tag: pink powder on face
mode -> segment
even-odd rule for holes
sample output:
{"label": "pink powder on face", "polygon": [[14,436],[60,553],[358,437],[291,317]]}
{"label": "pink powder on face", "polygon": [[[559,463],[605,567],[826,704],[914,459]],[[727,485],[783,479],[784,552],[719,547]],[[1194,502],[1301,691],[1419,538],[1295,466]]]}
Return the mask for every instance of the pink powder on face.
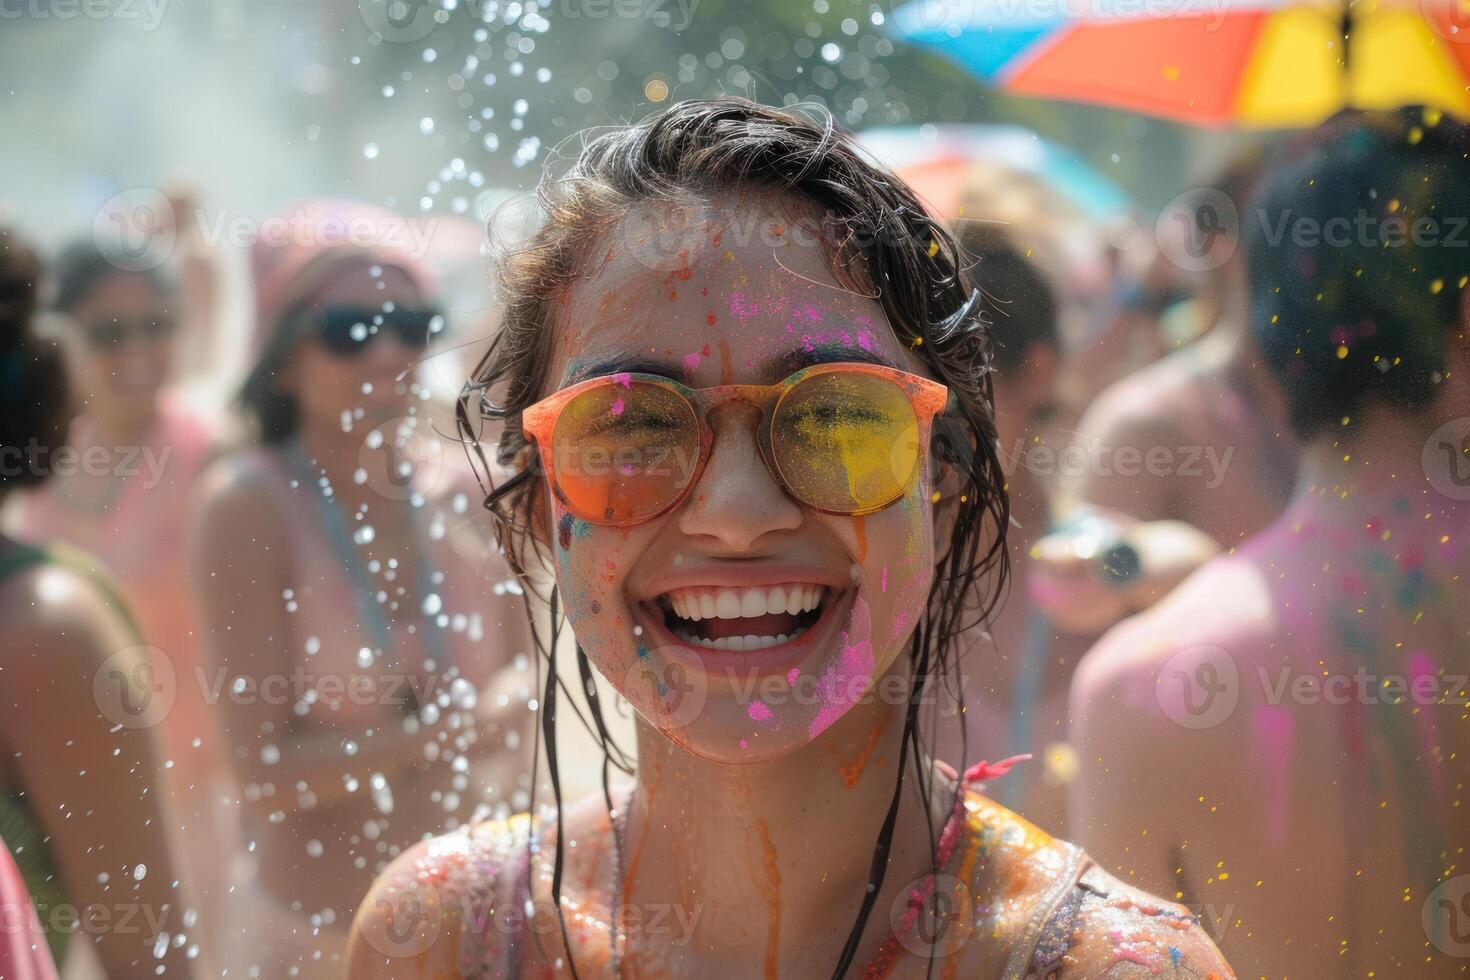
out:
{"label": "pink powder on face", "polygon": [[691,374],[697,370],[701,361],[701,356],[698,352],[684,356],[683,363],[685,370]]}
{"label": "pink powder on face", "polygon": [[880,583],[880,592],[886,594],[888,579],[888,569],[886,564],[882,567]]}
{"label": "pink powder on face", "polygon": [[732,293],[729,302],[729,310],[731,314],[742,320],[755,316],[759,313],[759,304],[742,293]]}
{"label": "pink powder on face", "polygon": [[631,389],[631,373],[623,372],[625,373],[616,374],[612,376],[614,382],[626,388]]}
{"label": "pink powder on face", "polygon": [[809,737],[814,739],[829,727],[859,699],[871,685],[876,665],[871,640],[871,617],[869,608],[864,600],[860,597],[855,600],[850,621],[850,631],[845,631],[842,637],[843,649],[836,663],[829,665],[818,680],[817,695],[822,705],[809,727]]}
{"label": "pink powder on face", "polygon": [[748,714],[751,719],[758,722],[765,722],[770,720],[773,716],[772,712],[769,706],[762,701],[756,700],[751,703],[748,708]]}
{"label": "pink powder on face", "polygon": [[798,668],[793,668],[786,676],[789,685],[793,687],[796,683],[800,673]]}
{"label": "pink powder on face", "polygon": [[611,414],[615,416],[619,416],[625,411],[625,404],[623,398],[619,397],[610,407]]}

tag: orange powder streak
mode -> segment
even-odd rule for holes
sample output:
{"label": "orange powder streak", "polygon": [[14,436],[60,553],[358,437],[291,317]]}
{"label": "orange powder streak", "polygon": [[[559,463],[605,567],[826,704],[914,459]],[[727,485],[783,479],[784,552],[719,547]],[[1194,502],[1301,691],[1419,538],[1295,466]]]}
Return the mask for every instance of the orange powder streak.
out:
{"label": "orange powder streak", "polygon": [[858,783],[868,761],[876,747],[886,724],[886,722],[877,725],[871,730],[865,744],[852,764],[848,765],[844,764],[837,746],[834,742],[828,742],[829,749],[836,762],[845,786],[849,789],[854,789]]}
{"label": "orange powder streak", "polygon": [[768,936],[766,948],[764,973],[767,980],[777,980],[777,959],[779,947],[780,901],[780,874],[777,865],[777,855],[764,820],[756,819],[756,826],[763,848],[763,863],[767,884],[763,887],[758,880],[755,885],[761,890],[770,908]]}
{"label": "orange powder streak", "polygon": [[866,532],[866,518],[862,516],[852,517],[856,540],[857,558],[859,563],[865,562],[868,550],[868,544]]}
{"label": "orange powder streak", "polygon": [[718,346],[720,361],[720,385],[730,385],[733,380],[733,368],[731,360],[731,352],[727,341],[723,338],[718,341]]}

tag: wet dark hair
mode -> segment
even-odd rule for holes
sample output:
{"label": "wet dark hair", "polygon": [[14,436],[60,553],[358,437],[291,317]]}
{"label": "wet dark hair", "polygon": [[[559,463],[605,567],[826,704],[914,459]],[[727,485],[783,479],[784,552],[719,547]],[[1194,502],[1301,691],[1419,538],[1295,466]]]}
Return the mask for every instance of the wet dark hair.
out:
{"label": "wet dark hair", "polygon": [[252,368],[241,387],[237,401],[245,416],[253,421],[256,433],[262,444],[269,446],[285,443],[295,435],[299,428],[299,408],[296,394],[279,386],[278,376],[290,364],[292,345],[286,342],[285,331],[276,331],[275,337]]}
{"label": "wet dark hair", "polygon": [[[951,391],[950,407],[935,424],[934,457],[954,470],[960,482],[952,544],[938,568],[909,649],[913,695],[907,708],[901,753],[912,761],[927,812],[932,774],[921,766],[918,694],[935,678],[959,699],[958,638],[988,616],[1005,584],[1008,505],[995,444],[988,326],[962,251],[945,227],[927,213],[907,185],[863,156],[823,109],[777,109],[734,97],[678,103],[639,123],[590,136],[566,173],[544,178],[536,195],[545,220],[528,241],[504,253],[497,275],[503,322],[457,411],[462,435],[480,452],[483,423],[503,424],[495,454],[498,464],[519,470],[490,491],[486,502],[504,549],[519,576],[528,579],[528,548],[541,549],[531,531],[542,481],[524,451],[520,414],[543,394],[561,296],[585,271],[595,242],[637,204],[648,202],[677,206],[731,191],[772,195],[820,217],[819,239],[839,280],[877,297],[897,338]],[[901,759],[893,795],[873,856],[869,890],[834,971],[839,978],[848,972],[884,878],[906,771]],[[542,731],[560,819],[561,804],[554,736],[556,685],[554,626],[550,645],[537,642],[549,663],[542,706]],[[588,703],[604,752],[604,799],[612,810],[606,772],[613,751],[594,693]],[[563,835],[558,832],[552,888],[559,907]],[[583,681],[592,679],[586,655],[579,645],[576,658]],[[627,770],[627,759],[618,751],[616,765]],[[555,624],[558,595],[549,596]]]}
{"label": "wet dark hair", "polygon": [[42,269],[33,251],[9,230],[0,227],[0,448],[8,457],[0,461],[0,499],[11,490],[41,482],[47,472],[44,465],[52,449],[65,443],[68,402],[67,388],[61,355],[54,340],[37,338],[32,330]]}
{"label": "wet dark hair", "polygon": [[1002,371],[1017,369],[1024,362],[1028,352],[1035,344],[1058,349],[1060,343],[1056,297],[1051,284],[1036,263],[1026,257],[1004,232],[981,222],[965,222],[958,230],[958,242],[975,265],[971,272],[983,285],[985,311],[989,320],[995,367]]}
{"label": "wet dark hair", "polygon": [[1245,241],[1252,297],[1251,328],[1265,362],[1286,389],[1291,424],[1299,436],[1308,439],[1379,400],[1412,410],[1433,401],[1445,371],[1448,338],[1460,323],[1470,259],[1470,127],[1414,106],[1389,113],[1341,112],[1289,152],[1284,161],[1264,178],[1246,218]]}
{"label": "wet dark hair", "polygon": [[47,307],[58,312],[70,313],[88,297],[105,280],[120,275],[141,276],[163,295],[172,296],[173,283],[157,268],[134,270],[125,257],[100,247],[92,237],[76,240],[62,249],[50,267],[50,293],[47,299]]}

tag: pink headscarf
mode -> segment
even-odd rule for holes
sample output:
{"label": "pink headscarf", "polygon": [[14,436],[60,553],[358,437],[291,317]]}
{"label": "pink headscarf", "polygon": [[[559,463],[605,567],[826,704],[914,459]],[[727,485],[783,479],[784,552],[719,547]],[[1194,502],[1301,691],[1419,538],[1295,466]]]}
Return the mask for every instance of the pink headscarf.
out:
{"label": "pink headscarf", "polygon": [[374,205],[339,199],[321,199],[298,203],[261,223],[251,250],[256,299],[256,317],[251,360],[257,359],[283,327],[282,316],[292,310],[323,280],[325,272],[345,259],[367,259],[404,271],[423,294],[432,293],[433,279],[422,260],[432,246],[439,218],[408,218]]}
{"label": "pink headscarf", "polygon": [[33,906],[27,888],[4,843],[0,839],[0,978],[7,980],[56,980],[57,973],[47,945],[47,940]]}

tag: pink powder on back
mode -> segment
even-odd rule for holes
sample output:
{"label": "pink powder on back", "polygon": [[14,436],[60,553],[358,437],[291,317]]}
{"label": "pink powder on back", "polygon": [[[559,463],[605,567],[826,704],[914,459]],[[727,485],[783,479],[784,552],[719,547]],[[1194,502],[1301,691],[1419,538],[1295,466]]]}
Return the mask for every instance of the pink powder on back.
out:
{"label": "pink powder on back", "polygon": [[1269,797],[1266,819],[1267,838],[1273,846],[1284,847],[1287,841],[1292,784],[1291,765],[1294,749],[1294,719],[1285,707],[1277,705],[1266,705],[1258,709],[1253,720],[1252,731],[1256,757],[1265,772]]}
{"label": "pink powder on back", "polygon": [[817,683],[817,695],[822,705],[809,727],[809,736],[814,739],[829,727],[865,693],[872,683],[875,663],[871,640],[871,617],[869,607],[861,597],[854,601],[849,630],[842,634],[843,649],[836,662],[826,668]]}

